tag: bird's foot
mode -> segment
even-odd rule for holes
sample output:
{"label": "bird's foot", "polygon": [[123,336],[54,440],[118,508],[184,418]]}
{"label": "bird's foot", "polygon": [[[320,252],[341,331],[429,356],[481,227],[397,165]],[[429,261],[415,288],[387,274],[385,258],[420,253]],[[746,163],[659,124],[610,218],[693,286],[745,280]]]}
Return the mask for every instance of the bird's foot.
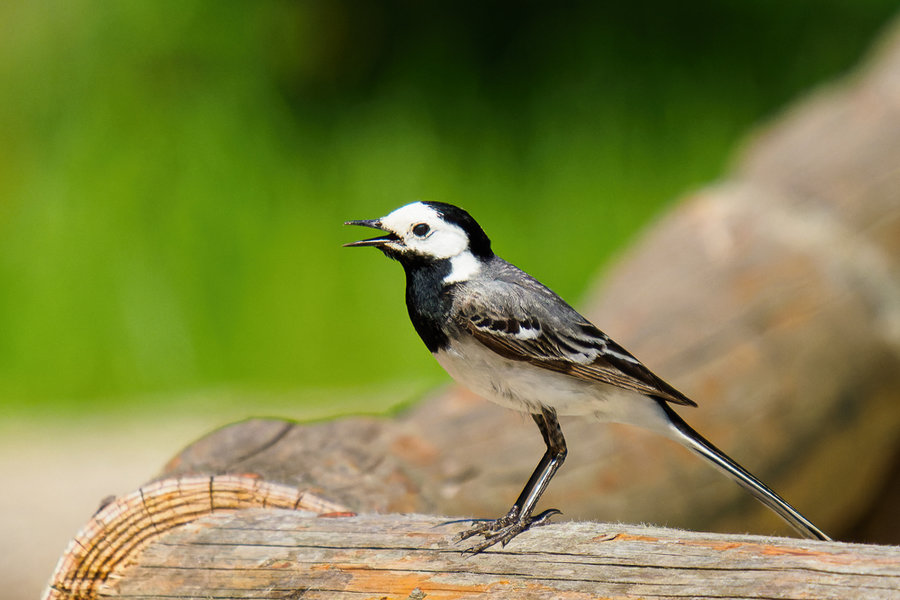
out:
{"label": "bird's foot", "polygon": [[548,509],[536,515],[525,515],[519,516],[517,507],[513,507],[506,515],[498,519],[480,522],[456,536],[456,541],[462,541],[477,535],[482,535],[486,539],[463,552],[470,554],[477,554],[498,543],[503,547],[516,536],[530,528],[547,524],[550,517],[562,512],[556,509]]}

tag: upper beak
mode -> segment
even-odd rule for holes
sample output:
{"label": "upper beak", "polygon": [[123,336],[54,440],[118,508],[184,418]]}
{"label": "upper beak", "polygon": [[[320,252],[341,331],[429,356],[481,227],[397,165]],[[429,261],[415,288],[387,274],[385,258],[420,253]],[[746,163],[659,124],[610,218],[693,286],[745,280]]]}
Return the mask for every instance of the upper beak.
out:
{"label": "upper beak", "polygon": [[[349,243],[342,245],[346,247],[381,246],[388,242],[399,241],[398,235],[388,231],[385,235]],[[386,231],[381,224],[380,220],[376,219],[368,220],[356,220],[348,221],[343,224],[347,225],[362,226]]]}

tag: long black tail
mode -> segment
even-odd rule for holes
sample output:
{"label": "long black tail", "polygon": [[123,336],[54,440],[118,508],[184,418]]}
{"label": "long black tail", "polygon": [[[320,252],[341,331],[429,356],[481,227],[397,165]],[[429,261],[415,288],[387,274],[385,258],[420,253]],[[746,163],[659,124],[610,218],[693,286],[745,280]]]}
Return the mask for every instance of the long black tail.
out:
{"label": "long black tail", "polygon": [[808,538],[822,540],[831,540],[831,539],[765,484],[717,448],[693,429],[663,401],[658,401],[670,420],[673,428],[678,435],[672,437],[699,455],[707,459],[781,517],[797,531]]}

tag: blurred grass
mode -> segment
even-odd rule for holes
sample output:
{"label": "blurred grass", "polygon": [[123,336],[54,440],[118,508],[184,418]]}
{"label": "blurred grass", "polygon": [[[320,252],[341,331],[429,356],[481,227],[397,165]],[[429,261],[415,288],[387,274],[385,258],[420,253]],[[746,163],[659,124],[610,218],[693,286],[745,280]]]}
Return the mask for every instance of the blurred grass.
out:
{"label": "blurred grass", "polygon": [[190,390],[235,389],[277,395],[305,389],[345,389],[347,407],[370,410],[413,395],[444,378],[407,323],[400,270],[375,252],[343,250],[339,245],[360,234],[339,225],[346,219],[376,217],[417,198],[449,201],[468,208],[493,238],[496,249],[574,302],[603,262],[679,193],[719,176],[740,134],[805,89],[852,66],[896,7],[888,0],[777,3],[770,0],[677,3],[643,2],[611,6],[587,3],[554,9],[537,4],[462,3],[451,9],[392,3],[303,2],[220,3],[203,0],[123,3],[83,0],[32,2],[17,0],[0,5],[0,341],[0,401],[5,412],[91,412],[141,402],[190,404]]}

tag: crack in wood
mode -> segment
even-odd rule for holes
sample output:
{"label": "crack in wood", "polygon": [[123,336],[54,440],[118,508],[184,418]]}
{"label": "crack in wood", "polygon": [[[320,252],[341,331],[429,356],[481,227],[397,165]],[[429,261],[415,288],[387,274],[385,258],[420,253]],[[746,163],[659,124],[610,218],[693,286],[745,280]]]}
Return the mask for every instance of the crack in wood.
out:
{"label": "crack in wood", "polygon": [[270,449],[279,443],[294,427],[294,423],[287,422],[274,434],[271,439],[263,443],[259,446],[233,459],[229,466],[229,471],[235,471],[232,467],[246,461],[259,455]]}

